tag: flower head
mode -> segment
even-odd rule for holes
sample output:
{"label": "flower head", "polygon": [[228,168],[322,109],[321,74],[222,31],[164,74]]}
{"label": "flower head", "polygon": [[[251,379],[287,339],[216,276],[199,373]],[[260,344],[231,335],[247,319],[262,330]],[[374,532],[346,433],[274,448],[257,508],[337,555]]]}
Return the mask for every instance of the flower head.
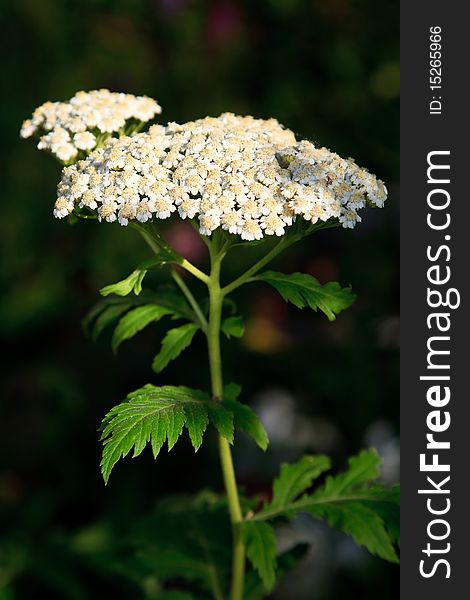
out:
{"label": "flower head", "polygon": [[[258,240],[265,236],[282,236],[295,220],[300,218],[313,224],[334,220],[349,229],[361,220],[358,211],[367,206],[383,206],[387,192],[383,183],[348,159],[344,159],[324,148],[318,148],[308,141],[297,142],[293,133],[273,119],[263,120],[226,113],[216,118],[209,117],[182,124],[170,123],[166,126],[154,125],[146,132],[110,139],[86,158],[64,169],[54,213],[56,217],[62,218],[78,207],[93,210],[99,219],[126,225],[132,220],[143,222],[166,219],[177,213],[181,219],[197,219],[200,233],[208,236],[219,227],[246,240]],[[47,135],[44,144],[57,144],[63,156],[68,156],[70,145],[89,147],[88,131],[78,132],[69,140],[69,130],[60,123]],[[107,119],[118,119],[113,113]]]}
{"label": "flower head", "polygon": [[81,91],[65,102],[46,102],[35,110],[31,118],[24,121],[20,134],[24,139],[37,134],[41,136],[37,148],[48,150],[63,162],[69,162],[78,156],[80,151],[87,152],[95,148],[98,142],[117,132],[123,131],[130,121],[140,123],[149,121],[157,114],[161,113],[161,108],[155,100],[147,97],[121,93],[114,93],[104,89],[87,92]]}

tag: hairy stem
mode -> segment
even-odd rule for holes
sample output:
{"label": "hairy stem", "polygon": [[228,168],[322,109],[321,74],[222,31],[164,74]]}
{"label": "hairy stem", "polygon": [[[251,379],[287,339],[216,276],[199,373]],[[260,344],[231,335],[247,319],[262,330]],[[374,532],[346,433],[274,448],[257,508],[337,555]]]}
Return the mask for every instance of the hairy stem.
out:
{"label": "hairy stem", "polygon": [[[226,492],[228,500],[230,519],[232,524],[233,536],[232,575],[230,600],[242,600],[244,587],[245,561],[245,548],[243,539],[242,524],[243,518],[238,493],[231,451],[228,441],[223,437],[219,435],[219,452]],[[220,333],[223,295],[220,286],[220,275],[222,256],[216,249],[211,248],[211,270],[210,279],[208,284],[210,301],[208,333],[208,342],[212,392],[214,400],[220,401],[223,394],[222,368],[220,346]]]}

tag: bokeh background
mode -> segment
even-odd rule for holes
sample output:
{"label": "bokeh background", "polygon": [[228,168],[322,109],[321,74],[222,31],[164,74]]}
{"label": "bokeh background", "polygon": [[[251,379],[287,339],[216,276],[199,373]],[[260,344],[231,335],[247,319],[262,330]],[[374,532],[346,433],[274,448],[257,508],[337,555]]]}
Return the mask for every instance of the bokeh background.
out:
{"label": "bokeh background", "polygon": [[[224,346],[226,378],[243,384],[243,399],[258,411],[271,436],[271,447],[264,456],[250,441],[241,437],[234,454],[241,485],[250,493],[268,494],[271,480],[281,461],[297,459],[303,452],[327,452],[341,468],[348,455],[365,446],[375,445],[384,458],[383,478],[390,482],[398,479],[398,280],[398,3],[394,0],[244,0],[2,0],[0,8],[2,35],[1,159],[2,183],[0,324],[3,350],[0,419],[0,600],[135,598],[156,598],[152,583],[134,578],[96,558],[124,539],[129,526],[148,515],[159,498],[203,488],[222,490],[214,439],[195,455],[186,441],[154,463],[149,452],[119,465],[105,489],[100,476],[97,427],[108,409],[145,382],[208,386],[207,369],[202,340],[158,377],[149,368],[163,331],[152,326],[112,356],[107,334],[95,344],[83,334],[81,319],[96,300],[98,288],[125,276],[149,253],[133,231],[88,222],[71,226],[53,219],[51,212],[59,170],[53,159],[17,137],[21,123],[42,101],[68,99],[76,90],[102,87],[155,97],[164,108],[161,120],[181,121],[228,111],[277,118],[300,135],[355,159],[385,180],[391,194],[385,210],[369,212],[355,231],[324,231],[290,250],[274,265],[280,269],[309,272],[323,282],[334,279],[352,284],[359,300],[332,325],[320,315],[286,306],[273,290],[257,285],[241,290],[238,302],[248,321],[245,339]],[[347,539],[306,518],[279,532],[281,548],[305,541],[313,545],[298,567],[283,579],[273,598],[279,600],[396,599],[398,569],[366,554]],[[204,265],[205,253],[187,227],[170,222],[166,235],[193,260]],[[239,273],[248,259],[242,251],[229,264],[229,276]]]}

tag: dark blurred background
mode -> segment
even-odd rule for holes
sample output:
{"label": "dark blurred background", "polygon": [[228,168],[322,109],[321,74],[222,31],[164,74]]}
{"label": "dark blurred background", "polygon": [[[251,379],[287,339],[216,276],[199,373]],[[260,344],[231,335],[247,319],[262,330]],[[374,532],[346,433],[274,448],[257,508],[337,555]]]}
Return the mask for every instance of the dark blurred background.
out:
{"label": "dark blurred background", "polygon": [[[224,346],[226,379],[243,384],[243,399],[258,411],[271,436],[271,448],[263,455],[248,439],[240,438],[234,454],[241,485],[250,493],[266,494],[281,461],[297,459],[303,452],[327,452],[338,467],[343,466],[348,455],[365,446],[376,446],[384,459],[383,479],[390,482],[398,479],[398,298],[397,283],[398,225],[398,2],[389,0],[265,0],[257,2],[226,0],[2,0],[0,7],[2,35],[2,182],[0,327],[2,335],[2,400],[0,408],[0,600],[52,599],[152,598],[149,588],[92,558],[124,536],[128,526],[150,512],[157,499],[175,493],[222,486],[213,438],[195,456],[186,440],[155,463],[147,450],[138,460],[119,463],[105,489],[98,468],[100,456],[97,429],[104,412],[146,381],[208,387],[207,367],[202,340],[158,377],[149,368],[163,331],[156,325],[124,345],[113,359],[107,334],[95,344],[84,335],[80,320],[98,298],[97,289],[127,275],[149,252],[132,230],[89,222],[71,226],[53,219],[51,212],[59,170],[54,160],[17,136],[21,123],[42,101],[67,99],[77,91],[102,87],[155,97],[164,108],[159,121],[181,121],[229,111],[276,118],[302,136],[357,160],[385,181],[391,194],[384,210],[367,212],[355,231],[332,230],[308,239],[277,260],[275,268],[313,273],[320,281],[336,280],[353,286],[359,300],[332,325],[322,316],[285,305],[274,291],[257,284],[239,291],[239,304],[248,321],[245,339]],[[301,564],[282,581],[274,597],[278,600],[396,599],[398,569],[366,554],[347,539],[306,518],[279,532],[282,549],[306,540],[313,545]],[[166,235],[193,260],[204,265],[205,254],[187,226],[169,223]],[[240,250],[228,264],[228,277],[236,275],[250,259]]]}

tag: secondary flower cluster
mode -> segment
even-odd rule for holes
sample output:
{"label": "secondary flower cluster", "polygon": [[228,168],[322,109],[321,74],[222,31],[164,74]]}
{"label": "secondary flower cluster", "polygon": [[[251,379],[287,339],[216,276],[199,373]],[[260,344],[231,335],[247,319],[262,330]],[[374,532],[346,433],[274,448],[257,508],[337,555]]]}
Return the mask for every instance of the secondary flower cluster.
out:
{"label": "secondary flower cluster", "polygon": [[148,121],[161,112],[161,108],[155,100],[147,97],[121,93],[114,93],[104,89],[87,92],[80,91],[67,102],[46,102],[35,110],[31,119],[24,121],[21,131],[21,136],[27,138],[37,134],[41,136],[37,148],[48,150],[63,162],[69,162],[77,157],[81,151],[87,152],[95,148],[97,144],[116,132],[123,132],[130,120],[140,124]]}
{"label": "secondary flower cluster", "polygon": [[96,211],[99,219],[124,225],[134,219],[143,222],[153,219],[166,219],[177,211],[181,218],[198,219],[200,234],[209,235],[219,227],[246,240],[260,239],[265,235],[282,236],[298,215],[312,223],[338,218],[344,227],[353,227],[360,218],[357,211],[367,205],[382,206],[386,196],[385,186],[371,174],[360,168],[350,159],[346,160],[324,148],[319,149],[307,140],[297,143],[292,132],[284,128],[274,119],[262,120],[226,113],[217,118],[206,118],[183,124],[170,123],[166,127],[155,125],[147,132],[111,139],[86,159],[64,169],[54,213],[59,219],[70,214],[76,205]]}

